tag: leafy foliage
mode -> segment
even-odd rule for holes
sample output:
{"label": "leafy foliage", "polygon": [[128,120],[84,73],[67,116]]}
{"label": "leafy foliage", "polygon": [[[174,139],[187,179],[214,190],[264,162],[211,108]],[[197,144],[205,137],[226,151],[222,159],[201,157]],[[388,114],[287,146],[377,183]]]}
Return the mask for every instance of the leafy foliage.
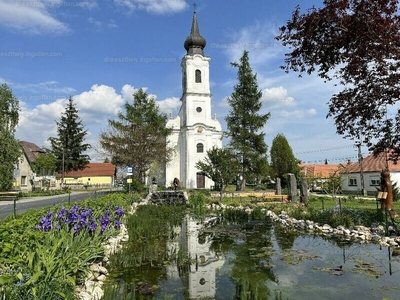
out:
{"label": "leafy foliage", "polygon": [[[242,189],[245,185],[246,179],[249,175],[259,171],[260,160],[264,157],[267,152],[267,146],[264,139],[265,134],[261,130],[270,117],[270,113],[264,114],[258,113],[262,107],[261,97],[263,93],[258,89],[257,76],[253,72],[250,66],[248,51],[244,51],[239,63],[231,63],[231,65],[238,68],[238,84],[235,85],[232,95],[228,98],[228,102],[231,108],[228,114],[225,118],[228,130],[227,135],[230,139],[229,146],[240,158],[241,162],[242,173],[244,177]],[[266,163],[265,158],[262,163]]]}
{"label": "leafy foliage", "polygon": [[56,121],[57,127],[57,132],[58,136],[49,138],[51,145],[52,154],[57,158],[57,171],[62,172],[68,172],[73,170],[75,171],[84,169],[89,162],[90,157],[83,153],[91,147],[89,144],[85,144],[84,141],[87,131],[83,129],[83,125],[78,115],[78,111],[75,107],[72,97],[70,96],[68,104],[64,112],[61,116],[60,121]]}
{"label": "leafy foliage", "polygon": [[143,181],[146,173],[154,162],[163,165],[170,160],[173,149],[167,145],[167,136],[171,134],[172,129],[166,128],[167,116],[160,112],[155,100],[153,97],[149,97],[143,89],[140,89],[133,94],[133,104],[125,103],[125,115],[121,111],[118,115],[118,120],[109,120],[109,126],[107,131],[101,133],[100,138],[100,143],[103,149],[108,152],[112,162],[118,166],[124,167],[129,166],[135,167],[133,176],[137,179]]}
{"label": "leafy foliage", "polygon": [[19,141],[15,139],[15,132],[19,117],[19,101],[12,93],[11,89],[5,84],[0,85],[0,165],[0,191],[10,191],[12,188],[14,179],[13,176],[13,171],[22,155],[22,150]]}
{"label": "leafy foliage", "polygon": [[41,175],[54,175],[54,174],[57,169],[57,157],[50,151],[49,151],[45,153],[40,153],[33,163],[32,164],[32,168],[35,173],[40,176]]}
{"label": "leafy foliage", "polygon": [[196,168],[204,172],[205,176],[213,180],[216,186],[222,185],[219,190],[224,191],[229,182],[233,180],[239,169],[238,161],[234,153],[229,149],[222,149],[214,147],[207,151],[207,155],[204,160],[196,163]]}
{"label": "leafy foliage", "polygon": [[299,178],[300,171],[299,162],[295,157],[291,148],[286,138],[283,134],[279,134],[273,139],[270,152],[271,162],[271,172],[274,177],[278,177],[284,180],[284,174],[291,173],[295,174],[296,178]]}
{"label": "leafy foliage", "polygon": [[280,35],[276,37],[285,46],[289,46],[292,51],[286,54],[284,70],[288,72],[292,70],[301,74],[305,72],[309,74],[317,72],[319,76],[325,80],[335,79],[343,88],[339,93],[333,95],[329,102],[329,112],[327,116],[334,118],[337,132],[353,139],[361,139],[370,149],[376,153],[382,152],[385,148],[392,148],[396,150],[393,154],[393,159],[397,159],[400,154],[400,137],[398,133],[400,128],[400,116],[397,104],[400,94],[400,18],[398,14],[398,0],[325,0],[322,8],[311,7],[306,13],[301,13],[299,5],[295,9],[291,18],[286,25],[280,28]]}

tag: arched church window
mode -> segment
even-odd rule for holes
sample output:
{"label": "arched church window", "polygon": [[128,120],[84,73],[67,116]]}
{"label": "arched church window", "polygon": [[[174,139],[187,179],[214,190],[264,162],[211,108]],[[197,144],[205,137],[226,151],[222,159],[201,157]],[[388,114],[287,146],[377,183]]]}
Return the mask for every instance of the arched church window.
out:
{"label": "arched church window", "polygon": [[195,82],[197,83],[201,83],[201,71],[197,69],[196,71],[195,69]]}
{"label": "arched church window", "polygon": [[197,146],[197,153],[203,153],[204,151],[204,145],[202,143],[198,143]]}

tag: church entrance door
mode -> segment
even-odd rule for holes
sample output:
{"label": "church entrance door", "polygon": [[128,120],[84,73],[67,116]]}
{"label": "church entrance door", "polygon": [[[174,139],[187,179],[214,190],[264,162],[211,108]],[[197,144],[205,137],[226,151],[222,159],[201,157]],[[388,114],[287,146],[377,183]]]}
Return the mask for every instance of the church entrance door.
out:
{"label": "church entrance door", "polygon": [[197,172],[197,188],[205,188],[205,177],[204,173],[200,172]]}

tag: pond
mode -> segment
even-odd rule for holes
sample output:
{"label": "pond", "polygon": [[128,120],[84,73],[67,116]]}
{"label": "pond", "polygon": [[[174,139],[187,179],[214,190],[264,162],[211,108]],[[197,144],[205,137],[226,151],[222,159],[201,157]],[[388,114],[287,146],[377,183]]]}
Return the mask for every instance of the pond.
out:
{"label": "pond", "polygon": [[[336,299],[397,299],[400,291],[400,256],[390,248],[374,244],[335,240],[320,236],[293,231],[273,223],[266,217],[252,218],[237,212],[226,212],[220,215],[213,215],[202,217],[184,214],[180,224],[169,223],[168,239],[156,237],[156,241],[151,242],[154,248],[164,247],[162,257],[158,263],[134,263],[111,271],[106,288],[106,295],[104,299],[118,299],[146,299]],[[138,255],[138,250],[130,247],[148,247],[139,242],[125,245],[124,254]],[[145,245],[153,238],[148,234]]]}

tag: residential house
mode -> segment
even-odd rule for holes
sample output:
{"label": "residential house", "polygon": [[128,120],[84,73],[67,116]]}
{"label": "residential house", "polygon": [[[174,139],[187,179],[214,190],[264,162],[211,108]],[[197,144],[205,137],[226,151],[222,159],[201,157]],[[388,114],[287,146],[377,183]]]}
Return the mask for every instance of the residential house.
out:
{"label": "residential house", "polygon": [[327,181],[331,175],[338,172],[340,165],[324,164],[304,164],[300,163],[301,173],[308,179],[309,187],[310,191],[318,192],[323,190],[323,183]]}
{"label": "residential house", "polygon": [[[368,195],[376,195],[380,186],[380,172],[388,167],[392,183],[397,183],[397,186],[400,186],[400,164],[394,164],[393,161],[388,160],[388,153],[383,152],[376,156],[372,154],[362,160],[362,168],[364,183],[364,187]],[[345,193],[362,193],[361,169],[360,163],[356,162],[349,165],[345,168],[341,174],[342,182],[342,191]]]}
{"label": "residential house", "polygon": [[15,189],[24,192],[33,191],[35,184],[35,174],[32,169],[32,164],[40,154],[45,152],[45,151],[33,143],[25,141],[21,141],[21,145],[23,150],[23,155],[20,159],[16,168],[14,172],[14,185]]}
{"label": "residential house", "polygon": [[[112,188],[115,184],[116,166],[110,163],[89,163],[86,168],[82,170],[66,172],[64,175],[64,185],[73,188],[89,188],[93,187],[100,188]],[[61,173],[57,175],[58,184],[61,184],[62,179],[62,175]]]}

